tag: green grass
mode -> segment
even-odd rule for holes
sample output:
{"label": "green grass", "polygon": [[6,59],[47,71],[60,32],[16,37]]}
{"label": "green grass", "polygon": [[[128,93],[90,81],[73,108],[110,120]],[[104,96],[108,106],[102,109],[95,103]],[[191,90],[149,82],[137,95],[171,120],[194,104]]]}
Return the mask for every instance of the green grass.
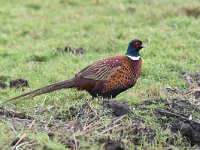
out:
{"label": "green grass", "polygon": [[[181,75],[187,72],[199,72],[200,58],[199,46],[200,40],[199,32],[200,30],[200,11],[200,3],[194,0],[174,0],[170,1],[164,0],[159,1],[151,0],[114,0],[110,1],[106,0],[98,0],[84,1],[78,0],[36,1],[26,1],[20,0],[6,1],[0,0],[1,5],[0,10],[0,80],[7,83],[12,79],[23,78],[29,81],[30,87],[27,91],[58,81],[67,79],[71,77],[81,69],[95,61],[105,57],[116,55],[124,55],[127,48],[128,44],[132,37],[136,37],[144,42],[147,48],[141,50],[143,65],[141,75],[137,84],[132,88],[116,97],[127,101],[130,105],[147,99],[162,98],[167,98],[162,89],[171,86],[185,89],[186,85]],[[16,109],[21,112],[26,112],[31,115],[34,115],[34,108],[40,106],[46,107],[50,105],[55,105],[60,107],[64,110],[73,106],[80,106],[86,102],[90,103],[93,108],[99,107],[96,104],[86,92],[78,92],[74,90],[64,90],[37,97],[33,99],[19,102],[15,105],[9,104],[8,108]],[[0,133],[0,147],[5,146],[9,140],[13,140],[21,131],[16,131],[17,133],[10,132],[6,125],[10,126],[8,120],[0,123],[1,130],[6,131]],[[57,51],[56,48],[63,48],[67,45],[73,47],[82,47],[86,49],[86,54],[82,55],[75,55]],[[20,89],[8,89],[0,90],[0,101],[4,100],[23,93]],[[44,143],[48,141],[47,147],[54,148],[63,147],[59,142],[51,141],[41,138]],[[41,115],[37,116],[33,116],[37,119],[49,119],[50,114],[45,114],[46,116]],[[147,118],[145,122],[154,128],[157,124]],[[163,146],[158,144],[150,145],[158,149]],[[34,139],[40,139],[36,132]],[[83,140],[83,145],[89,144]],[[139,109],[135,113],[141,114]],[[188,14],[188,8],[192,13]]]}

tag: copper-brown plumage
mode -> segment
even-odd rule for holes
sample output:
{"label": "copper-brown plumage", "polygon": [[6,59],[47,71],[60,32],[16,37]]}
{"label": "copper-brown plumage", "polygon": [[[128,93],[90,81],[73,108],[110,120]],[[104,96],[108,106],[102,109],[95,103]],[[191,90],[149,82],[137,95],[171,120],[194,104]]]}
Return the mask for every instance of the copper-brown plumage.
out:
{"label": "copper-brown plumage", "polygon": [[[139,76],[142,64],[142,61],[139,54],[139,51],[142,47],[142,42],[139,40],[134,40],[129,43],[129,45],[126,56],[115,56],[103,59],[96,62],[83,69],[72,78],[71,79],[55,83],[35,90],[21,95],[5,101],[6,102],[12,101],[20,98],[27,97],[32,97],[47,93],[61,89],[68,88],[75,88],[79,90],[84,90],[91,94],[94,97],[113,98],[122,92],[134,86]],[[137,58],[137,60],[133,59]]]}

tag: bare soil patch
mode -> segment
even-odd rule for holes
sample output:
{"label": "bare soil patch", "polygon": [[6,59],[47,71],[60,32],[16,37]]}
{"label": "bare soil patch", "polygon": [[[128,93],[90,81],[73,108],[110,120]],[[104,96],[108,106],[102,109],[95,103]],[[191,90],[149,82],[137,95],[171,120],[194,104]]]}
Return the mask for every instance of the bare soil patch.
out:
{"label": "bare soil patch", "polygon": [[17,79],[15,80],[11,80],[10,83],[10,88],[15,88],[28,87],[29,85],[28,81],[24,79]]}
{"label": "bare soil patch", "polygon": [[194,6],[196,5],[192,5],[190,6],[185,6],[181,8],[182,12],[187,16],[197,18],[200,16],[200,6],[198,5]]}
{"label": "bare soil patch", "polygon": [[[180,132],[180,133],[191,146],[200,145],[200,110],[198,105],[199,97],[195,95],[198,92],[200,79],[198,74],[188,74],[183,76],[188,85],[188,89],[181,89],[168,87],[164,91],[169,94],[171,94],[170,98],[166,100],[157,99],[153,100],[147,100],[140,103],[134,104],[131,105],[121,100],[107,100],[99,101],[96,105],[92,105],[86,102],[80,106],[72,106],[68,108],[63,108],[55,106],[50,106],[34,108],[34,116],[23,113],[12,111],[14,110],[0,109],[0,120],[12,124],[15,131],[20,131],[22,127],[36,133],[42,132],[47,134],[50,140],[59,142],[69,149],[89,149],[90,144],[94,144],[101,146],[105,149],[129,149],[129,144],[132,143],[135,148],[141,147],[142,141],[145,141],[150,144],[156,141],[159,143],[159,141],[156,137],[158,133],[154,127],[145,124],[145,117],[153,117],[158,118],[154,121],[165,130],[170,128],[174,135],[169,134],[168,137],[164,143],[160,143],[164,147],[169,148],[172,146],[177,146],[176,144],[179,139],[176,133]],[[48,146],[33,139],[27,135],[18,144],[17,142],[19,137],[15,137],[7,147],[17,146],[16,143],[25,149],[29,147],[43,147],[43,149],[48,149]],[[34,117],[35,121],[34,126],[29,127]],[[87,142],[86,146],[80,145],[81,141]],[[41,115],[46,115],[50,117],[41,119]],[[139,117],[134,111],[141,111]],[[198,89],[193,93],[194,89]],[[40,116],[37,120],[36,116]]]}
{"label": "bare soil patch", "polygon": [[65,48],[57,48],[57,51],[70,53],[76,55],[81,54],[85,54],[86,52],[86,50],[85,49],[81,47],[77,48],[75,48],[68,46],[63,47]]}
{"label": "bare soil patch", "polygon": [[112,101],[107,101],[103,102],[103,104],[104,108],[108,108],[107,109],[111,110],[111,114],[114,116],[122,116],[130,113],[131,111],[131,110],[128,105],[128,104],[125,103],[120,101],[114,100],[110,100]]}

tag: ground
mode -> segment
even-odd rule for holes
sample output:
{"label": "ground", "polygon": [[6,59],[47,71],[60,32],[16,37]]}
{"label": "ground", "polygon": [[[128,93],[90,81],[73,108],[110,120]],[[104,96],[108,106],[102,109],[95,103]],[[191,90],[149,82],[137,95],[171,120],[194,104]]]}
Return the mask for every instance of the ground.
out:
{"label": "ground", "polygon": [[21,0],[5,1],[1,0],[0,15],[0,94],[0,102],[23,93],[52,83],[70,78],[81,69],[93,62],[102,58],[115,55],[124,55],[130,40],[136,37],[144,42],[146,48],[141,50],[143,65],[140,78],[134,87],[121,94],[114,100],[93,99],[87,93],[74,90],[63,90],[29,99],[7,104],[0,109],[0,147],[6,149],[16,148],[25,149],[31,148],[40,149],[129,149],[198,149],[200,136],[200,129],[199,125],[200,113],[199,107],[200,57],[199,47],[200,39],[199,33],[200,29],[200,3],[194,0],[164,0],[160,1],[152,0],[97,0],[85,1],[77,0],[25,1]]}

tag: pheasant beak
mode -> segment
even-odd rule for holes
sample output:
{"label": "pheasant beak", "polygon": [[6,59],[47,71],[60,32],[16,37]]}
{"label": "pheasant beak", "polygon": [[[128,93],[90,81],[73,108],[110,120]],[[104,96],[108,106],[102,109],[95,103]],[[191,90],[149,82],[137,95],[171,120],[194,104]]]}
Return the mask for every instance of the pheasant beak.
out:
{"label": "pheasant beak", "polygon": [[142,48],[146,48],[146,45],[142,44],[141,47]]}

